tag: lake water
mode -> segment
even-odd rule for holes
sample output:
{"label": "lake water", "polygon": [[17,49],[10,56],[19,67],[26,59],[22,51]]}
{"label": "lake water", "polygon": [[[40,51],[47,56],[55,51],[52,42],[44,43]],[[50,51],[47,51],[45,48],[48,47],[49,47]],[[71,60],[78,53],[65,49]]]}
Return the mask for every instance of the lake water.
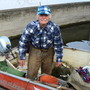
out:
{"label": "lake water", "polygon": [[[64,43],[65,44],[69,42],[76,41],[86,40],[90,40],[90,22],[83,22],[85,23],[80,23],[63,26],[60,26],[61,30],[62,36]],[[12,46],[13,47],[18,46],[18,40],[19,40],[21,35],[18,35],[14,37],[10,37],[11,42]]]}
{"label": "lake water", "polygon": [[75,41],[86,40],[90,40],[90,22],[84,22],[82,23],[78,23],[65,26],[61,26],[61,30],[64,43],[65,44],[69,42]]}

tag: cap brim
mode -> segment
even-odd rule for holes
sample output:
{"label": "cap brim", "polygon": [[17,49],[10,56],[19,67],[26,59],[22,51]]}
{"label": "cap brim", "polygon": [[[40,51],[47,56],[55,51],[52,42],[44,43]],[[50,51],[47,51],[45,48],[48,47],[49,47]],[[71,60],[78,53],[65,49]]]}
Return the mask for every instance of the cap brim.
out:
{"label": "cap brim", "polygon": [[51,13],[49,12],[39,12],[36,14],[41,15],[39,14],[44,14],[49,15]]}

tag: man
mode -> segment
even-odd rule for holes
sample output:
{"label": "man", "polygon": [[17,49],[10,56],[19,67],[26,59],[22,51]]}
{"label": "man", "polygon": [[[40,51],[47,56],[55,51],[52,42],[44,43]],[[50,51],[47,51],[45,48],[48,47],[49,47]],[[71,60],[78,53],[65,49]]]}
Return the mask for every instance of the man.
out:
{"label": "man", "polygon": [[63,50],[63,43],[60,30],[59,26],[51,21],[50,22],[51,16],[51,12],[49,7],[45,6],[41,6],[39,7],[38,8],[38,13],[37,11],[38,20],[32,22],[27,25],[24,32],[21,37],[19,43],[19,50],[20,60],[21,58],[20,63],[21,67],[22,66],[26,63],[25,62],[26,53],[28,49],[28,44],[30,47],[29,51],[28,68],[28,72],[27,76],[30,78],[35,78],[37,76],[39,68],[41,67],[41,73],[51,74],[52,70],[52,66],[54,54],[54,50],[56,54],[56,67],[60,66],[62,64]]}

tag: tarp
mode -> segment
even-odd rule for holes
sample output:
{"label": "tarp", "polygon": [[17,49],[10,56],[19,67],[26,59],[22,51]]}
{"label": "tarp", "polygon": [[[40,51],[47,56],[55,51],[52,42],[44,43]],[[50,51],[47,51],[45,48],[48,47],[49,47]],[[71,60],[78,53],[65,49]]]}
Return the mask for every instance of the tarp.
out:
{"label": "tarp", "polygon": [[77,71],[73,70],[73,71],[70,76],[69,75],[68,82],[77,90],[90,90],[90,83],[86,83],[83,79],[79,74]]}
{"label": "tarp", "polygon": [[6,72],[7,72],[14,75],[21,76],[22,77],[25,73],[14,69],[8,66],[6,61],[0,61],[0,70]]}

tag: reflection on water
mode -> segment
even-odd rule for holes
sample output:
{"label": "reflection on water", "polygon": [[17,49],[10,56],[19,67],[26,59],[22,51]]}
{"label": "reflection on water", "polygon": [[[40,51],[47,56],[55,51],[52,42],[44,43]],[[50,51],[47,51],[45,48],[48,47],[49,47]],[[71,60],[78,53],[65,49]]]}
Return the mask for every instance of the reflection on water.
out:
{"label": "reflection on water", "polygon": [[61,26],[61,30],[64,43],[65,44],[69,42],[76,41],[86,40],[90,40],[90,22],[82,22],[84,23],[79,23],[65,26]]}
{"label": "reflection on water", "polygon": [[12,48],[16,46],[18,46],[19,40],[21,36],[22,35],[18,35],[16,36],[10,37],[10,41],[11,41]]}
{"label": "reflection on water", "polygon": [[[84,23],[80,23],[63,26],[60,26],[61,30],[62,36],[64,43],[65,44],[69,42],[76,41],[86,40],[90,40],[90,22],[82,22]],[[11,43],[12,43],[12,47],[18,46],[18,40],[19,40],[21,35],[18,35],[14,37],[10,37]]]}

